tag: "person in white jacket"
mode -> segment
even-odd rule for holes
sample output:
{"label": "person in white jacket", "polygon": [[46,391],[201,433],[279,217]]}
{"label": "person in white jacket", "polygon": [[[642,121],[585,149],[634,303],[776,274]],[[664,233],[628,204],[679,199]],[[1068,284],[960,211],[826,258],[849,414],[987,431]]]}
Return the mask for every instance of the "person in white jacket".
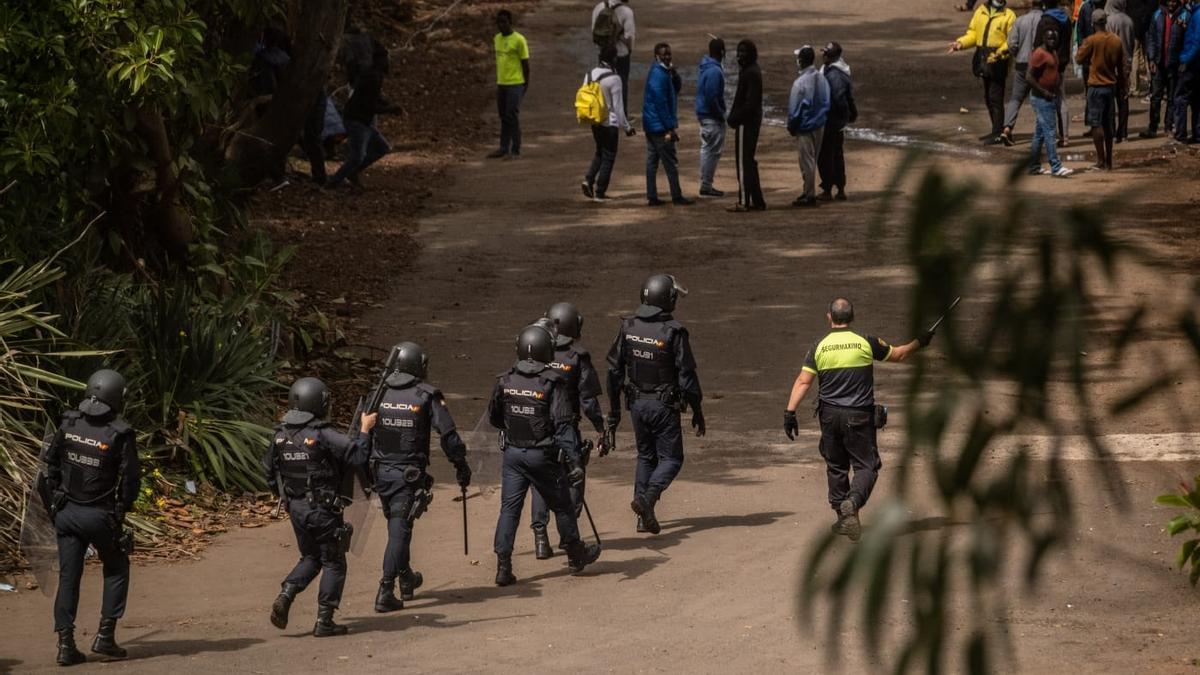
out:
{"label": "person in white jacket", "polygon": [[600,50],[598,66],[590,70],[583,83],[597,82],[600,87],[608,113],[607,121],[591,126],[595,147],[595,153],[581,186],[584,196],[599,203],[607,201],[606,195],[618,149],[620,135],[622,131],[629,137],[636,133],[625,112],[625,93],[622,81],[613,65],[618,51],[616,45],[609,45]]}
{"label": "person in white jacket", "polygon": [[[597,20],[605,9],[611,7],[613,14],[613,18],[619,29],[614,43],[617,50],[616,56],[611,63],[615,72],[619,75],[623,91],[629,93],[629,79],[631,64],[631,56],[635,47],[636,29],[634,11],[629,5],[629,0],[600,0],[593,9],[592,18],[592,27],[594,31]],[[623,102],[623,110],[628,116],[628,94]],[[608,45],[597,45],[601,48]]]}

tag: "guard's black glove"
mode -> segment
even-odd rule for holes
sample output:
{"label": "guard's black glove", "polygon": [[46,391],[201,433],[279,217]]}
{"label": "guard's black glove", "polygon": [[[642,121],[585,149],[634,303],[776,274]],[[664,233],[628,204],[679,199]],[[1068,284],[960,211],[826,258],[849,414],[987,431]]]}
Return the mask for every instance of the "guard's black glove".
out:
{"label": "guard's black glove", "polygon": [[567,478],[572,485],[577,485],[583,481],[585,476],[585,470],[578,457],[568,455],[567,461],[570,468],[567,474]]}
{"label": "guard's black glove", "polygon": [[702,412],[699,408],[694,408],[691,423],[696,432],[696,436],[703,437],[706,432],[705,418]]}
{"label": "guard's black glove", "polygon": [[934,336],[934,332],[930,330],[926,329],[918,335],[917,340],[922,348],[927,347],[931,343]]}
{"label": "guard's black glove", "polygon": [[469,466],[465,461],[456,465],[456,479],[459,486],[463,489],[467,488],[470,484],[471,480],[472,472]]}
{"label": "guard's black glove", "polygon": [[797,416],[795,411],[785,411],[784,416],[784,430],[789,440],[795,440],[799,432]]}
{"label": "guard's black glove", "polygon": [[619,426],[621,419],[621,415],[619,411],[611,411],[605,418],[605,428],[615,431]]}

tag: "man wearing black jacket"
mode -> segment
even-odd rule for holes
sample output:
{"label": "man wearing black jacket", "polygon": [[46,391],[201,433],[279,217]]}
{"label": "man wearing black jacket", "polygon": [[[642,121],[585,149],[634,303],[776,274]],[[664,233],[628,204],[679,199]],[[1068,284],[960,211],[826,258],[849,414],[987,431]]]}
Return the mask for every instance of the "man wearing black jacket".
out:
{"label": "man wearing black jacket", "polygon": [[738,182],[738,204],[728,209],[733,212],[766,211],[755,155],[763,118],[762,93],[762,77],[760,68],[757,63],[757,49],[755,43],[747,39],[738,43],[736,53],[740,69],[735,97],[727,118],[729,124],[735,131],[735,151]]}
{"label": "man wearing black jacket", "polygon": [[857,120],[857,108],[854,100],[850,68],[842,58],[843,49],[838,42],[829,42],[823,50],[824,65],[822,72],[829,84],[830,94],[830,106],[818,161],[822,192],[819,198],[826,201],[834,199],[832,189],[837,188],[836,200],[846,200],[845,190],[846,178],[844,150],[845,127]]}
{"label": "man wearing black jacket", "polygon": [[348,137],[346,152],[347,156],[342,165],[329,181],[328,187],[335,188],[347,180],[356,187],[360,187],[359,174],[389,151],[391,146],[375,126],[376,113],[380,106],[383,78],[389,69],[387,49],[376,42],[371,66],[361,69],[352,79],[353,92],[343,111]]}

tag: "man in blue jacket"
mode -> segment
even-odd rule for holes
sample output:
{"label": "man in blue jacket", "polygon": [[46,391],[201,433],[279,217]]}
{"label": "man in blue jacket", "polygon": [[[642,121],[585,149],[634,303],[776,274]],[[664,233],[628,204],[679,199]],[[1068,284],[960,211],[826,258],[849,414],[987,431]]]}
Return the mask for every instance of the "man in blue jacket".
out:
{"label": "man in blue jacket", "polygon": [[[1175,100],[1175,140],[1188,144],[1200,143],[1200,2],[1192,2],[1187,9],[1186,29],[1179,61]],[[1191,109],[1191,134],[1189,137],[1188,116],[1189,105]]]}
{"label": "man in blue jacket", "polygon": [[[1161,120],[1166,135],[1172,135],[1174,127],[1173,98],[1185,25],[1181,20],[1186,11],[1179,0],[1161,0],[1160,6],[1152,16],[1143,40],[1151,79],[1150,107],[1148,128],[1138,135],[1142,138],[1156,138]],[[1164,100],[1168,103],[1164,109],[1163,105]]]}
{"label": "man in blue jacket", "polygon": [[830,97],[828,81],[815,66],[815,50],[810,46],[806,45],[794,52],[800,71],[792,86],[789,98],[787,127],[789,132],[797,141],[800,168],[803,176],[804,191],[792,204],[798,207],[816,207],[818,203],[816,196],[817,164],[823,137],[824,128],[830,107]]}
{"label": "man in blue jacket", "polygon": [[681,78],[673,67],[671,48],[666,42],[655,45],[655,61],[648,72],[644,95],[643,112],[643,127],[647,145],[647,163],[646,172],[648,205],[654,207],[665,203],[658,198],[656,177],[660,160],[665,170],[670,186],[672,201],[675,205],[691,205],[695,202],[683,196],[678,177],[678,162],[676,148],[678,141],[677,97],[682,85]]}
{"label": "man in blue jacket", "polygon": [[708,45],[708,53],[699,63],[696,101],[695,108],[700,127],[700,197],[722,198],[725,194],[713,186],[716,169],[722,154],[725,138],[726,107],[725,96],[725,81],[722,63],[725,55],[725,44],[721,38],[713,38]]}

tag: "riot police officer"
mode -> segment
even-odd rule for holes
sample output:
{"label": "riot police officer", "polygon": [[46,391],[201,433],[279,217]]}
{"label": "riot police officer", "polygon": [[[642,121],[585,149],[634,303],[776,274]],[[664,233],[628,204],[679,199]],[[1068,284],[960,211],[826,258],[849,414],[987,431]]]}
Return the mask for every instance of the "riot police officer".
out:
{"label": "riot police officer", "polygon": [[352,439],[333,429],[326,420],[329,406],[329,393],[324,383],[315,378],[305,377],[296,381],[289,391],[289,409],[275,430],[273,440],[263,462],[268,484],[284,499],[294,531],[301,558],[282,584],[282,590],[272,605],[270,620],[278,629],[286,628],[292,601],[321,573],[317,620],[312,631],[315,637],[345,635],[347,628],[334,622],[333,615],[340,603],[346,576],[346,555],[353,529],[344,522],[342,512],[347,500],[341,493],[343,478],[349,471],[365,465],[369,451],[369,434],[376,422],[377,414],[363,414],[360,424],[362,433]]}
{"label": "riot police officer", "polygon": [[90,651],[109,657],[124,658],[127,652],[115,640],[115,625],[125,612],[130,573],[131,533],[124,529],[124,515],[132,508],[140,489],[140,470],[134,431],[120,416],[126,391],[125,379],[114,370],[99,370],[89,378],[84,397],[77,410],[65,412],[60,425],[44,451],[45,473],[39,487],[56,530],[60,566],[59,584],[54,605],[55,629],[58,635],[57,664],[65,667],[87,661],[74,643],[74,627],[86,550],[92,545],[102,561],[104,584],[100,624]]}
{"label": "riot police officer", "polygon": [[[456,469],[458,483],[463,489],[470,484],[471,472],[466,460],[467,448],[457,432],[441,391],[424,381],[428,370],[428,356],[420,345],[404,341],[395,347],[395,369],[385,380],[386,389],[380,403],[378,423],[373,433],[371,455],[371,472],[388,524],[388,541],[383,562],[383,575],[375,602],[375,611],[380,613],[403,609],[403,600],[411,600],[415,591],[423,582],[423,576],[410,568],[410,551],[413,523],[424,511],[432,497],[432,478],[426,472],[430,459],[431,430],[436,430],[440,436],[442,449]],[[402,598],[395,598],[394,587],[398,579]]]}
{"label": "riot police officer", "polygon": [[660,527],[654,509],[661,496],[680,471],[683,461],[683,445],[680,415],[689,406],[692,411],[691,423],[698,437],[706,433],[705,419],[701,408],[702,394],[687,330],[672,316],[678,297],[687,293],[671,275],[659,274],[646,279],[641,292],[641,304],[634,316],[623,319],[608,356],[610,411],[606,420],[607,434],[611,437],[619,424],[621,395],[623,390],[634,429],[638,455],[632,509],[638,516],[638,531],[658,534]]}
{"label": "riot police officer", "polygon": [[[604,421],[598,398],[601,394],[599,378],[592,363],[590,353],[578,341],[582,333],[583,317],[574,304],[563,302],[551,306],[544,316],[555,337],[555,355],[550,367],[562,374],[573,413],[573,425],[581,450],[581,464],[585,471],[590,459],[590,451],[584,448],[579,430],[580,416],[586,416],[599,435],[604,433]],[[549,509],[540,494],[535,490],[532,496],[531,513],[531,527],[534,534],[536,559],[547,559],[553,556],[546,529],[549,518]],[[571,485],[570,490],[575,517],[579,518],[582,512],[586,477]],[[602,447],[601,454],[606,454]]]}
{"label": "riot police officer", "polygon": [[[568,488],[568,480],[577,481],[583,477],[577,433],[573,425],[574,416],[567,387],[561,375],[548,365],[554,360],[554,336],[542,326],[532,325],[522,331],[517,341],[518,363],[499,377],[489,404],[489,422],[504,433],[501,505],[493,547],[498,557],[496,580],[497,586],[507,586],[517,581],[512,571],[511,554],[527,490],[532,486],[542,497],[555,515],[557,528],[568,555],[568,566],[573,575],[600,557],[600,546],[584,543],[580,538]],[[569,473],[562,468],[564,461],[572,467]]]}

